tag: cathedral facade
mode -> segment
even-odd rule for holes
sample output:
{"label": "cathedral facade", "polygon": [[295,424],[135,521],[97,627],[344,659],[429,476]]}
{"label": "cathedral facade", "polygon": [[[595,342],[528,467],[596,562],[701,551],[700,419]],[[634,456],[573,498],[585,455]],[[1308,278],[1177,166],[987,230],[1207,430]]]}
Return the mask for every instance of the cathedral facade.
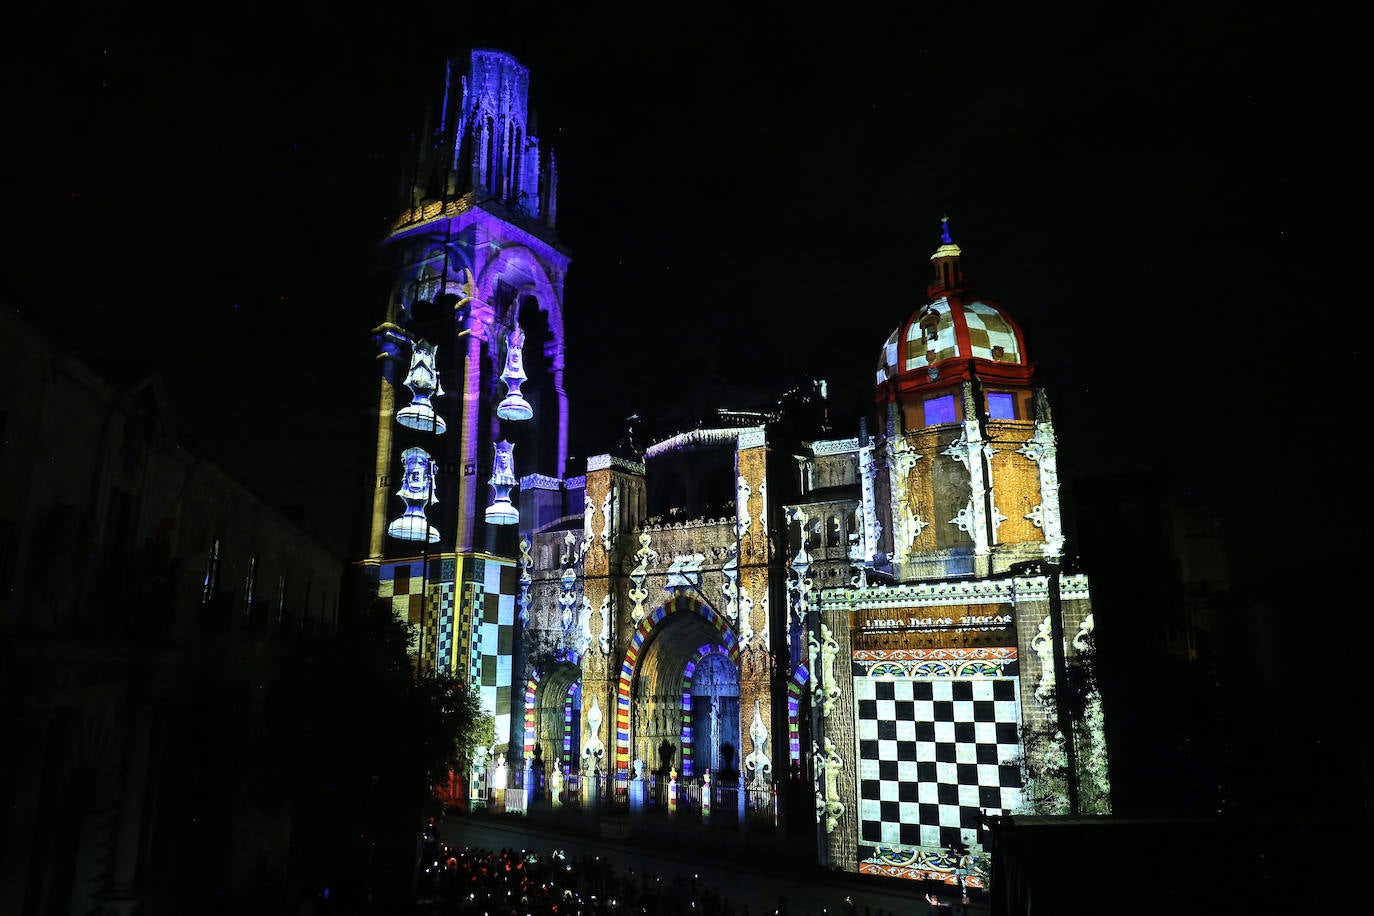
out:
{"label": "cathedral facade", "polygon": [[814,833],[820,864],[845,871],[979,884],[987,879],[983,840],[989,819],[1016,813],[1104,813],[1110,808],[1088,580],[1065,563],[1053,420],[1019,327],[1000,305],[973,292],[946,223],[927,292],[879,348],[872,415],[848,438],[835,438],[823,422],[825,382],[782,393],[774,404],[716,411],[692,426],[631,438],[568,468],[569,396],[564,390],[564,282],[571,257],[556,235],[557,175],[552,155],[529,133],[528,70],[507,53],[481,50],[452,63],[437,126],[410,179],[411,197],[387,239],[395,281],[383,321],[373,330],[381,372],[368,568],[382,597],[416,627],[418,665],[471,678],[496,724],[496,746],[515,773],[537,758],[614,808],[643,776],[736,787],[741,812],[793,797],[788,815]]}

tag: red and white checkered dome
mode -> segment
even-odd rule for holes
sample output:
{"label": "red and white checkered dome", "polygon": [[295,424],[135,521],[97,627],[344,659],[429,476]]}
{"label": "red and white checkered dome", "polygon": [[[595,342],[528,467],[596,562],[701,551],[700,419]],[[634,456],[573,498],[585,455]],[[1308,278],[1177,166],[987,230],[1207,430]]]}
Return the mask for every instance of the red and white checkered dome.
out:
{"label": "red and white checkered dome", "polygon": [[1030,368],[1022,331],[1013,319],[995,302],[973,294],[959,264],[961,250],[950,239],[946,217],[941,243],[931,258],[936,274],[927,291],[930,299],[889,335],[879,354],[875,382],[880,387],[910,375],[944,375],[939,366],[952,360],[979,361],[1006,369]]}

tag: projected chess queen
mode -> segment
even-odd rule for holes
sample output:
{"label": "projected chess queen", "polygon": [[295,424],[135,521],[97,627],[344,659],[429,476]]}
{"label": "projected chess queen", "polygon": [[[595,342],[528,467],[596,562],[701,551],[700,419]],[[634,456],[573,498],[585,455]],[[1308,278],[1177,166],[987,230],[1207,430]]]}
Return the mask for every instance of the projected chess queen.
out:
{"label": "projected chess queen", "polygon": [[488,523],[500,525],[517,524],[520,518],[519,510],[512,504],[509,493],[516,483],[513,459],[513,444],[508,441],[495,442],[492,477],[488,480],[493,490],[492,503],[485,509],[485,518]]}
{"label": "projected chess queen", "polygon": [[412,429],[440,434],[446,430],[446,423],[434,410],[430,401],[431,397],[444,395],[436,367],[437,345],[431,345],[423,340],[417,340],[413,342],[410,367],[404,383],[412,395],[411,403],[397,413],[397,423]]}
{"label": "projected chess queen", "polygon": [[508,420],[529,420],[533,413],[532,407],[520,392],[520,385],[528,378],[523,365],[523,344],[526,336],[517,323],[507,337],[507,356],[506,363],[501,375],[507,386],[508,396],[499,403],[497,410],[498,417]]}
{"label": "projected chess queen", "polygon": [[439,531],[429,524],[425,512],[425,507],[436,503],[435,488],[436,463],[428,453],[421,449],[412,447],[402,452],[403,480],[401,488],[397,493],[407,505],[404,514],[390,523],[387,530],[389,535],[400,540],[438,542]]}

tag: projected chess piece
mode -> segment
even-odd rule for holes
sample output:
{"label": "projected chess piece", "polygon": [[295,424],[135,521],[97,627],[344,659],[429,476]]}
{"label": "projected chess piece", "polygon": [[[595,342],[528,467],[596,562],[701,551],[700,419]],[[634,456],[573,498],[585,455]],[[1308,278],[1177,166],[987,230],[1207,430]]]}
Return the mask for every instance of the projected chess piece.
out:
{"label": "projected chess piece", "polygon": [[532,407],[520,392],[520,384],[528,378],[523,365],[523,344],[526,336],[517,323],[507,337],[507,358],[501,377],[507,384],[508,396],[499,403],[496,414],[503,419],[521,421],[531,419],[533,412]]}
{"label": "projected chess piece", "polygon": [[437,346],[418,339],[413,342],[410,367],[404,383],[411,392],[411,403],[396,414],[397,423],[412,429],[437,433],[444,433],[447,423],[434,411],[430,398],[443,395],[436,366]]}
{"label": "projected chess piece", "polygon": [[405,514],[390,523],[387,530],[390,536],[402,540],[435,542],[439,541],[439,531],[428,523],[424,508],[437,502],[435,494],[435,477],[436,465],[432,457],[422,449],[411,447],[402,452],[403,483],[397,494],[406,504]]}
{"label": "projected chess piece", "polygon": [[489,482],[493,489],[492,503],[485,509],[485,517],[487,522],[500,525],[517,524],[520,518],[519,511],[511,502],[509,492],[516,483],[513,465],[513,443],[504,440],[495,444],[495,452],[492,475]]}

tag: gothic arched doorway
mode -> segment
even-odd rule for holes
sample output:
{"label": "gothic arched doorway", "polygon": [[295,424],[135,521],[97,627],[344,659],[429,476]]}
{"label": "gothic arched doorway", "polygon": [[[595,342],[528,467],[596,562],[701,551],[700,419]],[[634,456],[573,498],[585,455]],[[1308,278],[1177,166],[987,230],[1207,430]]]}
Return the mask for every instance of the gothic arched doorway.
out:
{"label": "gothic arched doorway", "polygon": [[532,757],[536,746],[540,749],[539,757],[547,773],[557,766],[565,773],[578,771],[578,756],[581,743],[580,733],[581,711],[580,667],[568,661],[562,661],[553,665],[538,681],[534,688],[533,704],[527,706],[528,714],[525,754]]}
{"label": "gothic arched doorway", "polygon": [[684,712],[690,710],[690,724],[693,743],[693,768],[700,773],[712,770],[721,781],[734,781],[738,779],[740,737],[739,672],[719,645],[702,646],[700,658],[684,672],[687,689],[684,696]]}
{"label": "gothic arched doorway", "polygon": [[679,592],[641,621],[632,636],[621,672],[620,703],[628,718],[623,734],[617,738],[617,768],[628,769],[631,756],[644,760],[646,769],[666,776],[674,767],[684,776],[698,775],[704,765],[717,769],[728,755],[720,750],[727,742],[733,765],[738,767],[739,727],[739,656],[734,632],[715,611],[689,594]]}

